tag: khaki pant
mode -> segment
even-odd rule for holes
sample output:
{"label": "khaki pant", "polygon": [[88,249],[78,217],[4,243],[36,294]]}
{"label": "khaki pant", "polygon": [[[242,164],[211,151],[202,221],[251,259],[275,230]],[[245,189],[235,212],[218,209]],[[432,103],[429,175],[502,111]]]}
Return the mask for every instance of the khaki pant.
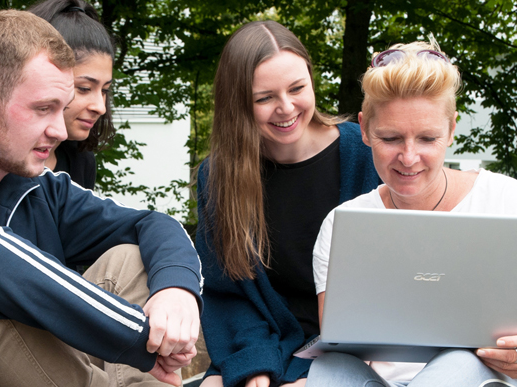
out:
{"label": "khaki pant", "polygon": [[[13,320],[0,320],[0,387],[37,387],[41,386],[66,387],[123,387],[127,386],[142,387],[161,387],[169,385],[158,381],[153,376],[126,365],[108,363],[79,351],[64,343],[47,331],[33,328]],[[84,277],[88,280],[134,304],[143,306],[149,295],[147,284],[147,275],[142,264],[138,245],[121,245],[111,249],[104,254],[85,272]]]}

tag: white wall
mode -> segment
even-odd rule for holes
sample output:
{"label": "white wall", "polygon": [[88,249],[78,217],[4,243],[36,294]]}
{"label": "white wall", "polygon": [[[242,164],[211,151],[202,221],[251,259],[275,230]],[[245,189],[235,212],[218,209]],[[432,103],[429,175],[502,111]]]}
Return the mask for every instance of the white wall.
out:
{"label": "white wall", "polygon": [[[175,121],[171,124],[164,124],[164,120],[147,114],[149,109],[141,108],[125,109],[121,112],[115,112],[114,119],[117,128],[121,122],[129,121],[131,129],[124,129],[123,133],[128,141],[133,140],[147,144],[147,146],[139,148],[143,155],[143,160],[123,160],[118,167],[111,167],[112,170],[122,169],[129,166],[135,174],[125,178],[124,182],[132,182],[134,186],[142,184],[151,188],[163,185],[168,186],[170,181],[180,179],[189,181],[189,170],[187,164],[189,157],[185,146],[190,130],[190,120]],[[129,206],[141,209],[146,208],[146,204],[142,202],[143,196],[133,196],[113,195],[115,199]],[[181,208],[172,195],[167,198],[157,199],[157,207],[160,212],[172,207]],[[188,198],[188,193],[186,189],[183,197]]]}
{"label": "white wall", "polygon": [[[476,154],[464,153],[466,154],[453,154],[458,147],[454,142],[447,150],[445,160],[446,165],[458,168],[462,170],[476,169],[482,167],[491,162],[495,161],[495,157],[491,153],[490,148],[488,151]],[[461,134],[468,135],[471,128],[480,127],[489,129],[490,125],[490,111],[481,106],[481,101],[479,101],[471,107],[476,113],[471,116],[464,114],[462,116],[456,127],[455,136],[459,136]]]}

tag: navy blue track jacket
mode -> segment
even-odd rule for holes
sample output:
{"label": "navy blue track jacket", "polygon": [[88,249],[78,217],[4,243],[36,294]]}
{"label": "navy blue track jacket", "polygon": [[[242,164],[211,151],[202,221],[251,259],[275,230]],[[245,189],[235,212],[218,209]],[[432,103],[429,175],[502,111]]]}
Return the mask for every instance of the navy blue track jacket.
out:
{"label": "navy blue track jacket", "polygon": [[149,331],[148,321],[141,308],[90,283],[68,267],[91,264],[112,246],[128,243],[139,245],[144,265],[149,277],[148,284],[151,296],[160,290],[171,287],[183,288],[195,294],[201,309],[202,303],[200,296],[202,281],[199,259],[190,239],[180,223],[164,214],[125,207],[110,199],[102,199],[73,183],[65,172],[54,174],[46,168],[41,176],[29,179],[8,173],[0,182],[0,307],[0,318],[15,320],[50,332],[73,347],[109,362],[127,364],[147,372],[155,365],[156,355],[147,352],[146,347]]}

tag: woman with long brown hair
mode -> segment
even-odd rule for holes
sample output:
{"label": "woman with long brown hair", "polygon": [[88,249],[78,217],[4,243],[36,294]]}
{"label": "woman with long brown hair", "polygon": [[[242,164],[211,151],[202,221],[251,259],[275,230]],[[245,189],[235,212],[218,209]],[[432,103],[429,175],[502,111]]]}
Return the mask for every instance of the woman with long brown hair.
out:
{"label": "woman with long brown hair", "polygon": [[377,187],[379,180],[374,168],[369,149],[362,143],[359,126],[348,122],[342,117],[331,117],[316,110],[312,66],[306,49],[288,29],[273,21],[260,21],[246,24],[233,34],[223,50],[215,80],[215,108],[210,157],[201,167],[198,179],[199,224],[196,245],[203,264],[205,279],[204,295],[205,307],[202,322],[206,343],[212,362],[202,386],[257,386],[304,385],[310,361],[293,357],[292,353],[319,332],[317,305],[312,269],[312,250],[322,220],[334,206]]}

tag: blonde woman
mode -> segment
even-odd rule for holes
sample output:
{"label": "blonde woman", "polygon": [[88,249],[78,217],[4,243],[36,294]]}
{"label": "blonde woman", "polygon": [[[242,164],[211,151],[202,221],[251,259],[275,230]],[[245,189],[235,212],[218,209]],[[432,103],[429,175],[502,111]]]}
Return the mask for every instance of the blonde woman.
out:
{"label": "blonde woman", "polygon": [[[421,42],[396,46],[375,56],[363,79],[365,97],[359,119],[364,143],[371,147],[376,169],[384,183],[377,189],[341,205],[341,207],[402,209],[505,214],[517,214],[517,180],[481,169],[465,172],[443,168],[446,148],[452,144],[457,116],[455,98],[461,82],[458,70],[434,42],[430,44]],[[315,360],[310,371],[307,386],[348,386],[444,386],[459,387],[466,386],[493,387],[517,385],[513,378],[517,377],[517,352],[512,349],[517,345],[517,336],[499,339],[498,345],[512,350],[496,349],[480,349],[476,353],[465,350],[446,350],[426,364],[408,363],[364,362],[350,355],[338,353],[327,353]],[[314,250],[314,274],[319,303],[320,317],[323,309],[334,211],[323,222]]]}
{"label": "blonde woman", "polygon": [[198,181],[199,223],[196,245],[202,261],[205,279],[204,296],[205,307],[202,322],[205,338],[212,363],[202,386],[304,386],[310,361],[292,357],[293,352],[319,332],[316,299],[312,274],[312,250],[321,222],[329,211],[338,204],[374,189],[379,183],[368,148],[361,141],[359,126],[348,122],[343,118],[326,116],[316,110],[312,68],[309,57],[303,45],[288,29],[273,21],[247,23],[234,33],[223,50],[215,80],[215,108],[210,157],[201,167]]}

